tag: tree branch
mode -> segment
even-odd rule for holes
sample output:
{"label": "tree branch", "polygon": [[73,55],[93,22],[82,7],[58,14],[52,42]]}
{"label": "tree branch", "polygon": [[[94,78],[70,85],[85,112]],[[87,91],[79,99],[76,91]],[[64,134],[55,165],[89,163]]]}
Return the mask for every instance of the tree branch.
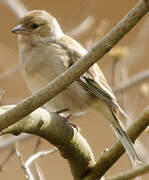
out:
{"label": "tree branch", "polygon": [[[62,156],[67,159],[69,163],[75,180],[90,180],[95,180],[101,178],[104,174],[119,158],[125,151],[123,147],[119,141],[113,145],[111,149],[106,152],[102,154],[100,158],[94,166],[94,159],[90,148],[83,137],[75,130],[71,127],[65,119],[55,113],[50,114],[46,111],[40,108],[25,118],[13,125],[2,131],[1,134],[8,134],[6,133],[18,134],[22,132],[38,135],[54,145],[59,149]],[[139,136],[149,124],[149,105],[139,116],[136,121],[135,120],[129,128],[128,127],[127,133],[133,142]],[[0,114],[1,114],[13,107],[11,106],[0,107]]]}
{"label": "tree branch", "polygon": [[128,180],[129,178],[129,180],[136,177],[146,173],[149,172],[149,163],[144,165],[143,165],[135,169],[124,172],[117,175],[113,177],[109,178],[105,178],[105,180]]}
{"label": "tree branch", "polygon": [[30,172],[30,168],[29,170],[25,165],[25,162],[24,161],[21,153],[17,147],[15,147],[16,154],[20,160],[21,164],[21,166],[25,174],[25,178],[28,180],[34,180],[34,177],[31,171]]}
{"label": "tree branch", "polygon": [[27,11],[26,7],[22,4],[23,3],[18,0],[4,0],[6,1],[1,1],[1,3],[3,3],[8,6],[11,11],[15,14],[17,18],[23,17],[25,12],[27,12]]}
{"label": "tree branch", "polygon": [[20,135],[15,137],[14,135],[14,137],[10,137],[6,139],[1,139],[0,142],[0,151],[5,149],[11,146],[12,146],[17,142],[22,142],[29,139],[29,138],[33,138],[33,136],[26,134],[22,134]]}
{"label": "tree branch", "polygon": [[36,109],[44,104],[55,96],[63,90],[75,80],[82,74],[100,58],[104,55],[115,45],[124,37],[149,10],[149,0],[140,0],[132,10],[113,28],[104,38],[91,49],[88,53],[65,72],[58,77],[56,79],[40,90],[35,94],[33,96],[29,97],[21,102],[16,106],[9,111],[8,111],[0,116],[0,131],[15,123],[21,119],[28,115]]}
{"label": "tree branch", "polygon": [[129,79],[128,80],[128,81],[123,83],[119,85],[114,88],[113,89],[114,92],[116,93],[120,93],[124,91],[128,90],[135,85],[137,85],[139,83],[149,79],[149,70],[145,70],[145,71],[139,73],[135,75]]}
{"label": "tree branch", "polygon": [[[95,163],[93,155],[91,150],[87,142],[86,141],[80,134],[76,129],[69,125],[68,120],[60,116],[56,113],[49,113],[45,110],[41,108],[39,108],[25,118],[4,130],[0,133],[0,135],[2,135],[10,133],[16,135],[20,134],[21,133],[27,133],[37,135],[45,139],[52,144],[57,147],[63,157],[67,159],[71,169],[73,175],[75,180],[81,180],[81,177],[85,175],[90,168],[92,168]],[[8,106],[0,107],[0,114],[1,114],[11,109],[14,106],[10,105],[12,106]]]}
{"label": "tree branch", "polygon": [[[100,179],[109,168],[116,162],[125,151],[123,147],[120,143],[119,141],[113,145],[108,151],[101,155],[101,156],[98,161],[97,161],[95,165],[83,180],[93,180]],[[127,133],[128,135],[131,139],[134,142],[137,137],[142,133],[149,124],[149,106],[147,107],[146,107],[144,111],[140,114],[136,121],[135,121],[131,124],[127,130]]]}
{"label": "tree branch", "polygon": [[57,148],[54,147],[53,149],[46,151],[41,151],[34,154],[28,158],[24,164],[24,166],[28,171],[29,173],[27,174],[32,174],[31,169],[30,167],[32,163],[34,163],[36,170],[36,171],[38,175],[38,179],[36,176],[36,179],[42,180],[41,175],[40,169],[37,170],[37,168],[40,166],[38,166],[36,161],[38,158],[53,154],[53,153],[57,151]]}

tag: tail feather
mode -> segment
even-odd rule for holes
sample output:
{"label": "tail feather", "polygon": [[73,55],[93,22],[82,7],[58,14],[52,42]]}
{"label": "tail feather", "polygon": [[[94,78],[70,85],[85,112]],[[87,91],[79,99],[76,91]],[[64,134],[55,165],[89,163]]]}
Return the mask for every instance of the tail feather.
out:
{"label": "tail feather", "polygon": [[112,128],[119,139],[121,143],[124,147],[130,158],[134,163],[141,163],[141,161],[137,153],[133,144],[130,139],[127,135],[125,131],[122,128],[119,123],[118,118],[114,115],[113,115],[115,119],[115,123],[113,125],[112,123]]}

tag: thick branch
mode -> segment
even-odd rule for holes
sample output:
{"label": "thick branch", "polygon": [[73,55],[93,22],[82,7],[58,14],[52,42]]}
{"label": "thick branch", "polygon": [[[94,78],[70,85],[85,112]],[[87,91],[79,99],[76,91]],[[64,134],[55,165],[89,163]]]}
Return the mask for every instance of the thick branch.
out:
{"label": "thick branch", "polygon": [[124,91],[128,90],[135,85],[137,85],[137,84],[146,80],[149,80],[149,70],[145,70],[145,71],[139,73],[135,75],[129,79],[128,80],[128,81],[121,84],[114,88],[113,89],[114,92],[116,93],[120,93]]}
{"label": "thick branch", "polygon": [[[73,175],[75,180],[81,180],[81,178],[95,163],[93,155],[91,150],[88,144],[84,138],[82,137],[78,131],[70,126],[67,120],[60,116],[56,113],[49,113],[45,110],[41,108],[39,108],[28,116],[17,123],[2,131],[1,135],[10,133],[13,134],[17,135],[21,133],[27,133],[37,135],[45,139],[49,142],[51,143],[58,148],[62,156],[67,159],[71,168],[72,174]],[[13,106],[3,106],[5,107],[0,107],[0,114],[1,114],[9,110]]]}
{"label": "thick branch", "polygon": [[[122,145],[118,142],[110,149],[102,155],[94,166],[94,161],[92,153],[88,145],[85,140],[81,137],[79,133],[73,130],[73,128],[69,126],[67,121],[63,118],[54,113],[49,114],[48,112],[40,108],[22,120],[6,129],[2,131],[2,134],[12,133],[13,134],[18,134],[22,132],[30,133],[31,134],[35,134],[42,137],[55,145],[60,151],[63,157],[67,158],[73,173],[75,179],[80,180],[82,176],[86,173],[86,177],[83,178],[83,180],[93,180],[101,178],[104,174],[119,158],[125,151]],[[128,128],[127,132],[130,137],[133,141],[140,135],[149,124],[149,105],[139,116],[137,120]],[[2,110],[0,110],[0,114],[11,108],[11,106],[2,107]]]}
{"label": "thick branch", "polygon": [[13,124],[18,121],[24,117],[28,115],[36,109],[44,104],[55,96],[63,90],[82,74],[92,65],[100,58],[104,55],[115,45],[124,37],[149,10],[149,0],[140,0],[132,10],[113,28],[108,34],[87,53],[81,60],[76,63],[71,67],[64,73],[60,75],[60,76],[50,83],[44,88],[38,91],[37,93],[21,102],[19,104],[9,111],[0,116],[0,130],[2,130]]}
{"label": "thick branch", "polygon": [[[116,162],[125,151],[123,147],[120,143],[121,142],[118,142],[114,144],[111,149],[110,149],[101,156],[95,165],[91,170],[90,173],[82,180],[91,180],[100,179],[109,168]],[[139,116],[136,121],[133,122],[130,126],[127,131],[127,133],[133,142],[141,133],[142,133],[149,124],[149,105]]]}
{"label": "thick branch", "polygon": [[145,174],[145,173],[149,172],[149,164],[145,164],[145,165],[139,167],[135,169],[127,171],[123,173],[121,173],[116,176],[109,178],[105,178],[105,180],[128,180],[129,178],[129,180],[141,175]]}

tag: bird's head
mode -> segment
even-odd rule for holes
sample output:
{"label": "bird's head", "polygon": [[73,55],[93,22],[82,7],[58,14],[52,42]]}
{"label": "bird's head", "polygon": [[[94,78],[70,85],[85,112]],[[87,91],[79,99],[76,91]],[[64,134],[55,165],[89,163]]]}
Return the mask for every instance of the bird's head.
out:
{"label": "bird's head", "polygon": [[41,42],[46,42],[54,40],[57,40],[62,37],[63,34],[61,29],[56,19],[51,15],[47,12],[43,10],[34,10],[26,13],[23,18],[20,18],[19,23],[19,25],[18,25],[12,29],[12,32],[23,36],[34,41],[36,42],[34,43]]}

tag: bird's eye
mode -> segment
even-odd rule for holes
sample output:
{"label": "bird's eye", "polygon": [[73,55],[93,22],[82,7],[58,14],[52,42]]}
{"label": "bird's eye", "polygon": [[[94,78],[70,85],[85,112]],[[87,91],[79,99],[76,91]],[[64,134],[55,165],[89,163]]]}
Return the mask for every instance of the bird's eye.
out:
{"label": "bird's eye", "polygon": [[32,25],[32,29],[35,29],[39,27],[39,24],[35,23],[33,24]]}

